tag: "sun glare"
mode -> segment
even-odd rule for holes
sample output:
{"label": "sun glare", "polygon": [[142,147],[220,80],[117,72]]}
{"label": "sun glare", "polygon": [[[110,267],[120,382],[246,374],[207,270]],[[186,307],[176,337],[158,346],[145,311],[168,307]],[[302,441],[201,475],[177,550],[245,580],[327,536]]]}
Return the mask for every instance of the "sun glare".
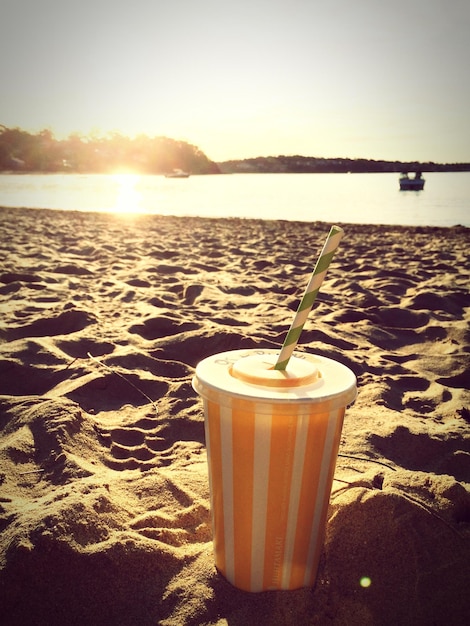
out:
{"label": "sun glare", "polygon": [[141,195],[137,188],[137,185],[141,177],[137,174],[130,172],[120,172],[113,175],[113,179],[116,185],[116,200],[114,205],[111,210],[115,213],[122,214],[131,214],[139,212],[141,209],[140,205],[141,199]]}

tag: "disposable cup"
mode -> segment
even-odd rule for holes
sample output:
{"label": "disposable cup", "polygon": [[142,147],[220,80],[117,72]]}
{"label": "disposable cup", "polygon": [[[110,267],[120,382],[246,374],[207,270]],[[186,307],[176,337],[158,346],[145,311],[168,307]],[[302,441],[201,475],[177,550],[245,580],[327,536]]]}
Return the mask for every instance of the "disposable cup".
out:
{"label": "disposable cup", "polygon": [[237,588],[251,592],[294,589],[313,585],[322,548],[328,506],[345,410],[356,398],[356,377],[349,368],[329,358],[296,352],[291,358],[286,370],[273,370],[279,351],[268,350],[235,350],[214,355],[203,360],[197,366],[193,382],[194,389],[203,398],[208,462],[215,563],[219,571]]}

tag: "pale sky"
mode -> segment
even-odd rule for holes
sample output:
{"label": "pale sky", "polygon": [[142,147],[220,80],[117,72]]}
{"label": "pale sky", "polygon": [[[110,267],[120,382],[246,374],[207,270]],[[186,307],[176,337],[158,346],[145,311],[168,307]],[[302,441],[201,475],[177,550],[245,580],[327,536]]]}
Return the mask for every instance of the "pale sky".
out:
{"label": "pale sky", "polygon": [[307,156],[455,162],[470,162],[470,0],[183,0],[0,0],[0,124],[35,132],[48,128],[60,139],[74,133],[103,135],[115,131],[128,135],[167,136],[197,145],[212,161],[297,153]]}

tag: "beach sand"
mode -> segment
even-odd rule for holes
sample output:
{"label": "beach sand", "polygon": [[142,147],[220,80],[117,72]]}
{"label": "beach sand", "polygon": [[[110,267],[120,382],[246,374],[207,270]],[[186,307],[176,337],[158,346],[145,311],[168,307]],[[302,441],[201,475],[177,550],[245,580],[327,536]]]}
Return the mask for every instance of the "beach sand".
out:
{"label": "beach sand", "polygon": [[202,404],[190,385],[196,364],[206,356],[229,348],[280,347],[331,225],[322,223],[113,215],[26,209],[0,209],[0,591],[2,625],[229,625],[460,626],[470,620],[470,557],[469,230],[464,228],[417,228],[342,224],[346,232],[303,333],[299,349],[331,357],[349,366],[358,377],[358,399],[347,411],[331,499],[324,547],[315,587],[287,592],[246,593],[231,586],[214,568]]}

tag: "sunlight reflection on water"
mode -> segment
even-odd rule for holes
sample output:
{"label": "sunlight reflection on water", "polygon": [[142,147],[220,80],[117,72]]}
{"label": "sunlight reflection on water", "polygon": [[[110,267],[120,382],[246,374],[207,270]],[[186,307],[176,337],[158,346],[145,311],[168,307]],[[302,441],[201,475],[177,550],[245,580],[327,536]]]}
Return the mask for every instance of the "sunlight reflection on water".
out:
{"label": "sunlight reflection on water", "polygon": [[113,175],[113,179],[116,184],[116,199],[114,205],[110,210],[115,213],[127,214],[130,213],[143,213],[144,211],[141,205],[142,199],[142,194],[137,188],[140,176],[133,174],[122,173]]}
{"label": "sunlight reflection on water", "polygon": [[195,176],[185,179],[168,179],[162,176],[120,172],[108,175],[58,174],[28,174],[0,175],[0,206],[115,212],[121,214],[146,213],[168,215],[214,217],[232,217],[312,221],[449,226],[460,224],[470,226],[470,172],[425,173],[426,184],[423,192],[399,192],[397,174],[248,174]]}

